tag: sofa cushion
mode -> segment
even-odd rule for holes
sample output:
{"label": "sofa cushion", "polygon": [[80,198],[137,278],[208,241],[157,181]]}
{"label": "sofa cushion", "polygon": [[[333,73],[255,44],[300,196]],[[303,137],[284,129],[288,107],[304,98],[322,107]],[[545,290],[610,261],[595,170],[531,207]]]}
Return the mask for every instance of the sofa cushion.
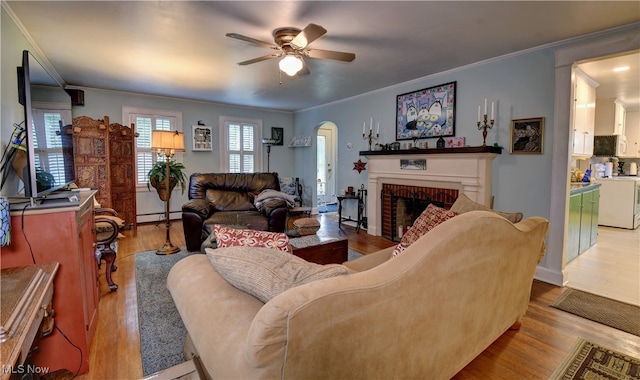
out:
{"label": "sofa cushion", "polygon": [[208,218],[204,222],[203,228],[207,233],[211,233],[213,230],[213,226],[217,224],[229,226],[244,226],[242,228],[265,231],[269,231],[269,221],[261,212],[255,211],[227,211],[223,212],[215,212]]}
{"label": "sofa cushion", "polygon": [[401,253],[414,242],[429,231],[441,223],[459,214],[456,212],[435,206],[434,204],[429,204],[419,217],[416,220],[413,225],[403,236],[400,243],[396,247],[391,255],[394,257]]}
{"label": "sofa cushion", "polygon": [[216,238],[217,247],[222,248],[234,246],[261,247],[275,249],[286,252],[291,252],[288,236],[286,234],[248,229],[240,229],[232,227],[228,227],[219,225],[214,225],[214,231]]}
{"label": "sofa cushion", "polygon": [[517,223],[521,221],[523,217],[523,213],[519,212],[511,213],[495,211],[488,207],[472,200],[466,195],[462,193],[458,197],[452,206],[451,210],[459,214],[471,211],[479,210],[484,211],[490,211],[495,213],[505,218],[513,223]]}
{"label": "sofa cushion", "polygon": [[273,249],[237,246],[214,249],[207,248],[205,251],[211,263],[218,273],[233,286],[245,292],[254,296],[265,303],[274,297],[290,288],[314,281],[347,274],[349,269],[339,264],[322,265],[311,263],[296,256]]}
{"label": "sofa cushion", "polygon": [[279,180],[280,190],[285,193],[292,196],[296,196],[297,194],[297,184],[294,178],[292,177],[279,177]]}

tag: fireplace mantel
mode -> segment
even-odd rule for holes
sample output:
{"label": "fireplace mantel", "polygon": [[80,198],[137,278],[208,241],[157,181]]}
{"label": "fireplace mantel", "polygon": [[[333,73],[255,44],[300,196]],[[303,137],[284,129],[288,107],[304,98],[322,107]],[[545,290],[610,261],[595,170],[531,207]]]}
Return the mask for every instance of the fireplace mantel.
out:
{"label": "fireplace mantel", "polygon": [[417,149],[393,150],[362,151],[358,153],[362,156],[378,156],[401,155],[426,154],[426,155],[437,154],[455,154],[478,153],[488,153],[501,154],[503,148],[494,146],[479,146],[477,147],[463,147],[441,148]]}
{"label": "fireplace mantel", "polygon": [[[465,147],[457,148],[369,151],[361,151],[359,155],[366,156],[368,165],[368,194],[371,198],[367,201],[368,233],[377,236],[381,235],[381,215],[380,192],[384,183],[451,189],[456,189],[465,194],[471,199],[487,206],[491,206],[492,168],[492,160],[502,152],[502,148],[491,146]],[[426,160],[426,169],[401,169],[400,160]]]}

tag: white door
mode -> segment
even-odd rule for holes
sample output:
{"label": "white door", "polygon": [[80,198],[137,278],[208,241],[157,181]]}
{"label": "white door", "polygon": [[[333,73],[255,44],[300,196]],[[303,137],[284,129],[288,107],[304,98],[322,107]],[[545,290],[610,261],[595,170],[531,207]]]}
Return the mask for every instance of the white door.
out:
{"label": "white door", "polygon": [[335,202],[335,177],[334,173],[335,161],[335,129],[323,126],[318,129],[317,142],[317,189],[318,207],[320,208],[324,205]]}

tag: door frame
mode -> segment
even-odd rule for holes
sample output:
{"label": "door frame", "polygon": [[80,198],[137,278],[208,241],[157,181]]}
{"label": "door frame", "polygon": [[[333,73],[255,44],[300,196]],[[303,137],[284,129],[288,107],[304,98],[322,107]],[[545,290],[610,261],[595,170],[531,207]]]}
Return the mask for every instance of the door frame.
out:
{"label": "door frame", "polygon": [[[332,195],[337,195],[337,170],[336,172],[338,158],[337,154],[338,144],[338,126],[334,123],[329,121],[325,121],[320,123],[315,130],[316,141],[315,164],[315,172],[316,174],[318,169],[317,162],[317,136],[321,135],[323,131],[329,131],[330,138],[326,141],[330,149],[327,149],[328,155],[327,162],[331,167],[331,181],[327,181],[327,186],[325,190],[325,199],[328,202],[332,200]],[[314,213],[318,213],[318,208],[317,181],[314,194],[315,192],[316,195],[312,201],[314,205]]]}

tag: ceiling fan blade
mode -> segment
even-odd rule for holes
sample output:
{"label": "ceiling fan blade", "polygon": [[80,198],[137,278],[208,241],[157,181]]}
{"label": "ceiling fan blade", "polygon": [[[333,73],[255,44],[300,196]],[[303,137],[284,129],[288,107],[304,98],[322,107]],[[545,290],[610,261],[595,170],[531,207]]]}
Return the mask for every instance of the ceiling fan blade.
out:
{"label": "ceiling fan blade", "polygon": [[249,37],[235,33],[227,33],[226,36],[232,38],[236,39],[257,45],[274,49],[280,49],[277,45],[259,40]]}
{"label": "ceiling fan blade", "polygon": [[309,44],[317,39],[327,33],[327,30],[320,26],[316,24],[310,23],[290,42],[290,45],[297,49],[303,49],[309,45]]}
{"label": "ceiling fan blade", "polygon": [[347,62],[352,62],[355,58],[355,54],[351,53],[342,52],[325,50],[315,49],[309,49],[306,53],[307,57],[318,59],[326,59],[342,61]]}
{"label": "ceiling fan blade", "polygon": [[271,55],[267,55],[260,57],[241,62],[240,62],[237,64],[242,66],[251,64],[279,57],[281,55],[277,54],[269,54]]}

